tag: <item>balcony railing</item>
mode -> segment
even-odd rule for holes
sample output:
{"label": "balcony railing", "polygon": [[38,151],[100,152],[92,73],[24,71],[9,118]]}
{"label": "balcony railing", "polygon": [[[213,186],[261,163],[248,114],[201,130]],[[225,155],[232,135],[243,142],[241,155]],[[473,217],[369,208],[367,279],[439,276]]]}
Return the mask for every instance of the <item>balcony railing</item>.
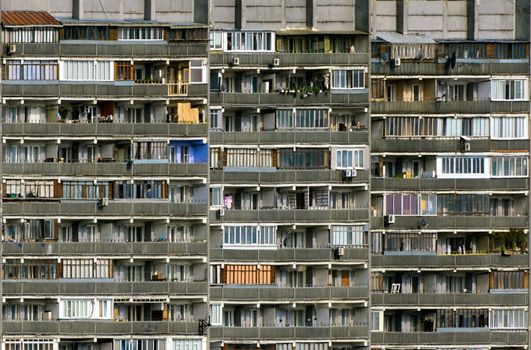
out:
{"label": "balcony railing", "polygon": [[75,296],[84,295],[105,295],[128,296],[142,296],[157,295],[187,297],[192,299],[199,298],[207,294],[208,285],[206,281],[202,282],[153,281],[139,282],[90,280],[83,281],[63,279],[33,280],[4,279],[2,283],[3,291],[3,296],[44,296],[71,295]]}
{"label": "balcony railing", "polygon": [[338,260],[333,248],[279,248],[270,250],[248,249],[210,248],[210,261],[223,262],[231,261],[238,262],[284,262],[288,263],[297,262],[328,262],[341,261],[364,262],[368,261],[368,256],[369,252],[368,247],[345,247],[343,256]]}

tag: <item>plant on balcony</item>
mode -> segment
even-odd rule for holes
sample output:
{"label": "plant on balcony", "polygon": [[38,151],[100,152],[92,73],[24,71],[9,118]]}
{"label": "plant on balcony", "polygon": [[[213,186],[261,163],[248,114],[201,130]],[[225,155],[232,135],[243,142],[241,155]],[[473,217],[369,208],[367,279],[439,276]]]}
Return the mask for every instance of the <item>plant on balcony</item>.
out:
{"label": "plant on balcony", "polygon": [[493,232],[491,240],[491,251],[498,251],[504,255],[511,255],[512,253],[516,253],[527,252],[528,247],[527,244],[527,236],[523,229],[519,228],[512,228],[507,232]]}

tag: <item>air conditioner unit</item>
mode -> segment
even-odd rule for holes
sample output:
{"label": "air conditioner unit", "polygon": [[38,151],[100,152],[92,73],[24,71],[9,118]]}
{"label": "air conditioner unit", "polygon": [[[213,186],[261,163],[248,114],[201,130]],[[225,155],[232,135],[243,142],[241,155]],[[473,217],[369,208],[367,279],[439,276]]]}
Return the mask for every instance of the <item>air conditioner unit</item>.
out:
{"label": "air conditioner unit", "polygon": [[273,62],[273,66],[279,66],[280,64],[280,59],[278,58],[274,58]]}
{"label": "air conditioner unit", "polygon": [[345,254],[345,248],[341,247],[337,249],[337,255],[340,256],[344,256]]}
{"label": "air conditioner unit", "polygon": [[345,178],[351,178],[352,176],[352,170],[350,169],[346,169],[348,170],[344,170],[344,174]]}
{"label": "air conditioner unit", "polygon": [[16,53],[17,48],[15,44],[10,44],[8,47],[8,54],[12,54]]}
{"label": "air conditioner unit", "polygon": [[98,200],[98,208],[100,208],[100,209],[104,207],[108,206],[109,203],[108,198],[105,197]]}
{"label": "air conditioner unit", "polygon": [[387,225],[394,224],[396,219],[395,215],[386,215],[384,218],[384,224]]}
{"label": "air conditioner unit", "polygon": [[233,65],[238,66],[240,64],[240,60],[239,57],[234,57],[232,61]]}
{"label": "air conditioner unit", "polygon": [[218,213],[219,217],[223,217],[225,214],[225,210],[223,209],[219,209]]}
{"label": "air conditioner unit", "polygon": [[469,142],[465,142],[464,145],[464,151],[470,151],[471,149],[471,144]]}
{"label": "air conditioner unit", "polygon": [[391,62],[394,67],[399,67],[401,64],[401,59],[399,58],[393,58]]}
{"label": "air conditioner unit", "polygon": [[351,177],[353,177],[353,178],[357,176],[357,171],[356,169],[352,169],[351,172]]}

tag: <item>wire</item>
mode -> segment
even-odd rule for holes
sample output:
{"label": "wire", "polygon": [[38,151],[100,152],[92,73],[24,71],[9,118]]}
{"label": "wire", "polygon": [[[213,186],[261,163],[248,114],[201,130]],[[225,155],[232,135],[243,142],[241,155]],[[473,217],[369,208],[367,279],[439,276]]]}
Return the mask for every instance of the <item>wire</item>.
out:
{"label": "wire", "polygon": [[103,12],[105,16],[106,20],[108,20],[108,17],[106,13],[103,5],[101,0],[98,0]]}

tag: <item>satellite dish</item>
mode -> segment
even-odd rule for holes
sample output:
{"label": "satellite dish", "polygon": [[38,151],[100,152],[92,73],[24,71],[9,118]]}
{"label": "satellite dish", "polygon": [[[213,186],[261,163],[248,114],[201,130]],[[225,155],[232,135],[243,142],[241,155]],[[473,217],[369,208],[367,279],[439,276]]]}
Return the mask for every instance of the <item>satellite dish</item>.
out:
{"label": "satellite dish", "polygon": [[426,56],[424,50],[421,49],[417,54],[416,58],[420,60],[421,62]]}
{"label": "satellite dish", "polygon": [[384,52],[382,56],[381,57],[382,62],[388,62],[390,58],[389,55],[389,53],[388,52]]}
{"label": "satellite dish", "polygon": [[451,56],[450,59],[450,66],[453,70],[455,68],[456,64],[456,52],[454,51]]}

